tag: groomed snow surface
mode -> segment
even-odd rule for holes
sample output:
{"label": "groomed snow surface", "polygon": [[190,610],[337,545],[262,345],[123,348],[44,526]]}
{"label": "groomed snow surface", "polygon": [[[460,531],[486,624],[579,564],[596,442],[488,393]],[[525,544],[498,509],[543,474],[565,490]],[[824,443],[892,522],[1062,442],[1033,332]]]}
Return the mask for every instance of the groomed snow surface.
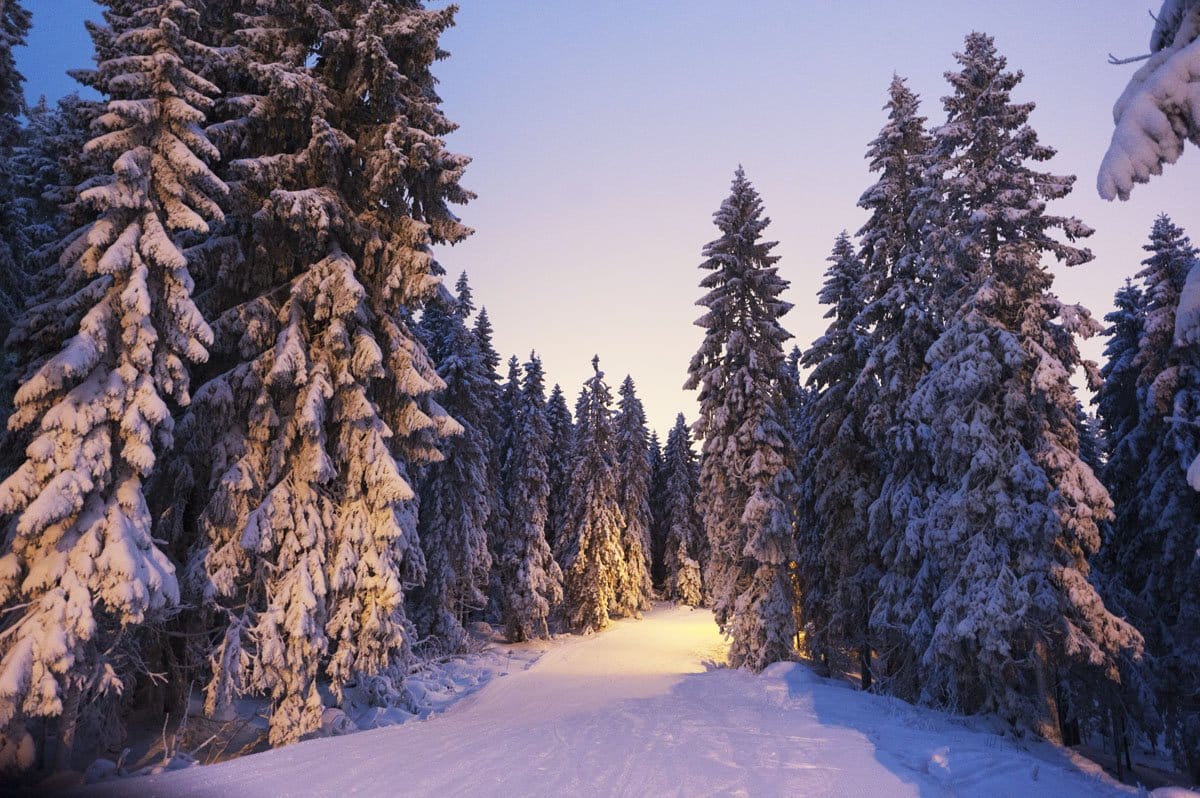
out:
{"label": "groomed snow surface", "polygon": [[1139,795],[1136,789],[1118,784],[1087,759],[1045,744],[1025,749],[984,729],[985,725],[860,692],[842,683],[817,677],[803,665],[780,662],[758,676],[717,666],[727,649],[708,611],[660,605],[642,621],[625,620],[599,635],[558,639],[542,657],[525,669],[517,668],[427,721],[306,742],[220,764],[94,785],[83,796],[212,796],[216,798],[327,796],[609,796],[1016,796],[1020,798]]}

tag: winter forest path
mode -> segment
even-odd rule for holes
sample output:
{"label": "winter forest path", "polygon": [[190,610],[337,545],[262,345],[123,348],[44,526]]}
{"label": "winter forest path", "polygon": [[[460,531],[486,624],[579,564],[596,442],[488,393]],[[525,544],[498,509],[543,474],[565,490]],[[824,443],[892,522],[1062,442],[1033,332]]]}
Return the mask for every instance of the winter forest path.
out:
{"label": "winter forest path", "polygon": [[622,621],[600,634],[558,642],[528,669],[510,672],[441,715],[422,722],[303,743],[217,765],[113,783],[93,795],[250,797],[254,796],[541,796],[825,796],[1110,795],[1122,794],[1094,774],[1081,773],[1061,754],[1030,755],[991,735],[971,730],[940,715],[872,696],[815,677],[803,666],[780,663],[761,676],[711,666],[725,658],[726,645],[707,611],[659,605],[641,621]]}

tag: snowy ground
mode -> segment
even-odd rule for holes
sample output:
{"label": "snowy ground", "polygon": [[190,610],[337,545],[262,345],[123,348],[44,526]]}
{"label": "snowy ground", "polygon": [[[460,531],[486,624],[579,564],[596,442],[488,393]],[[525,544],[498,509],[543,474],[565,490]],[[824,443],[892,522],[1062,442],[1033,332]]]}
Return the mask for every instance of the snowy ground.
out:
{"label": "snowy ground", "polygon": [[918,796],[1137,796],[1136,790],[1118,785],[1085,759],[1046,745],[1028,751],[959,719],[858,692],[794,664],[777,664],[761,676],[715,667],[726,651],[709,612],[660,606],[642,621],[624,621],[600,635],[562,640],[525,669],[515,668],[430,720],[304,743],[216,765],[92,786],[82,794],[90,796],[209,796],[225,798],[303,796],[539,795]]}

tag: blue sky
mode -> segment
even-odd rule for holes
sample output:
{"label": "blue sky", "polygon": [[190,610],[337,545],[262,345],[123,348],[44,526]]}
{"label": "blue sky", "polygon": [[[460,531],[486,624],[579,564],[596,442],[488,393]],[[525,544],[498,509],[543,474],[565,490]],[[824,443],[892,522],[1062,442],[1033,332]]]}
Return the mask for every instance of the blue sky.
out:
{"label": "blue sky", "polygon": [[[863,152],[882,124],[885,91],[893,72],[908,76],[932,122],[942,121],[943,76],[967,32],[984,29],[1026,77],[1016,98],[1038,102],[1032,125],[1060,153],[1050,168],[1080,177],[1077,191],[1054,210],[1076,215],[1098,230],[1089,243],[1098,259],[1074,270],[1056,269],[1058,295],[1104,314],[1123,278],[1136,272],[1154,215],[1164,210],[1200,238],[1200,214],[1188,191],[1200,177],[1200,157],[1188,152],[1179,165],[1120,205],[1103,203],[1094,193],[1094,176],[1111,133],[1111,107],[1134,68],[1106,65],[1109,51],[1124,57],[1147,50],[1151,23],[1143,5],[1122,0],[1032,0],[886,3],[765,0],[663,0],[646,4],[620,0],[462,0],[457,25],[443,40],[452,57],[437,68],[447,114],[461,125],[450,144],[475,159],[464,181],[480,198],[460,212],[477,235],[439,256],[452,276],[465,268],[495,324],[498,347],[505,355],[539,349],[552,379],[574,396],[597,351],[613,385],[632,372],[646,403],[652,425],[665,433],[677,409],[694,415],[694,396],[679,389],[701,332],[694,327],[701,246],[715,236],[711,219],[739,162],[763,194],[795,309],[784,322],[804,347],[825,328],[815,297],[834,237],[843,227],[855,231],[865,217],[854,203],[870,181]],[[73,87],[64,70],[90,64],[91,47],[82,23],[97,12],[89,0],[25,0],[35,19],[29,47],[16,52],[31,96],[57,97]],[[1102,344],[1094,340],[1084,349],[1097,358]]]}

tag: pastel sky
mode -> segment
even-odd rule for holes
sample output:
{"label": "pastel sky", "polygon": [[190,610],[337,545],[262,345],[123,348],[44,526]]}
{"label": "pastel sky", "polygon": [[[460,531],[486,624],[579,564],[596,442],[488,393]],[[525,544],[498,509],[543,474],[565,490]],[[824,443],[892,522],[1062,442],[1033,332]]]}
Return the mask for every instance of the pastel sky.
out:
{"label": "pastel sky", "polygon": [[[1050,168],[1080,177],[1076,192],[1054,210],[1076,215],[1098,230],[1090,242],[1097,260],[1077,269],[1057,268],[1056,292],[1103,315],[1124,278],[1136,272],[1151,222],[1164,211],[1200,239],[1200,210],[1194,200],[1200,157],[1189,153],[1160,180],[1138,189],[1129,203],[1106,204],[1095,195],[1094,176],[1111,134],[1111,107],[1135,67],[1109,67],[1106,55],[1131,56],[1148,50],[1151,2],[1054,0],[864,2],[811,0],[665,0],[641,4],[630,0],[462,0],[457,25],[443,40],[452,57],[437,67],[446,112],[461,125],[450,144],[475,159],[464,182],[480,196],[459,215],[478,232],[465,243],[439,254],[451,276],[465,269],[492,317],[501,354],[540,352],[550,376],[574,397],[597,352],[614,388],[627,372],[634,376],[654,427],[665,433],[677,411],[695,414],[695,397],[680,387],[702,332],[696,328],[700,248],[716,235],[711,219],[739,162],[763,195],[795,309],[783,321],[804,347],[826,326],[815,298],[833,239],[843,227],[854,232],[866,217],[854,204],[870,181],[863,152],[885,119],[881,108],[893,71],[909,78],[932,122],[942,121],[943,76],[969,30],[991,32],[1012,66],[1026,71],[1016,99],[1038,102],[1032,125],[1059,154]],[[91,0],[25,0],[35,19],[29,47],[16,52],[31,96],[57,97],[73,88],[64,70],[89,64],[91,49],[82,20],[99,16]],[[1084,350],[1098,359],[1102,343],[1092,340]]]}

